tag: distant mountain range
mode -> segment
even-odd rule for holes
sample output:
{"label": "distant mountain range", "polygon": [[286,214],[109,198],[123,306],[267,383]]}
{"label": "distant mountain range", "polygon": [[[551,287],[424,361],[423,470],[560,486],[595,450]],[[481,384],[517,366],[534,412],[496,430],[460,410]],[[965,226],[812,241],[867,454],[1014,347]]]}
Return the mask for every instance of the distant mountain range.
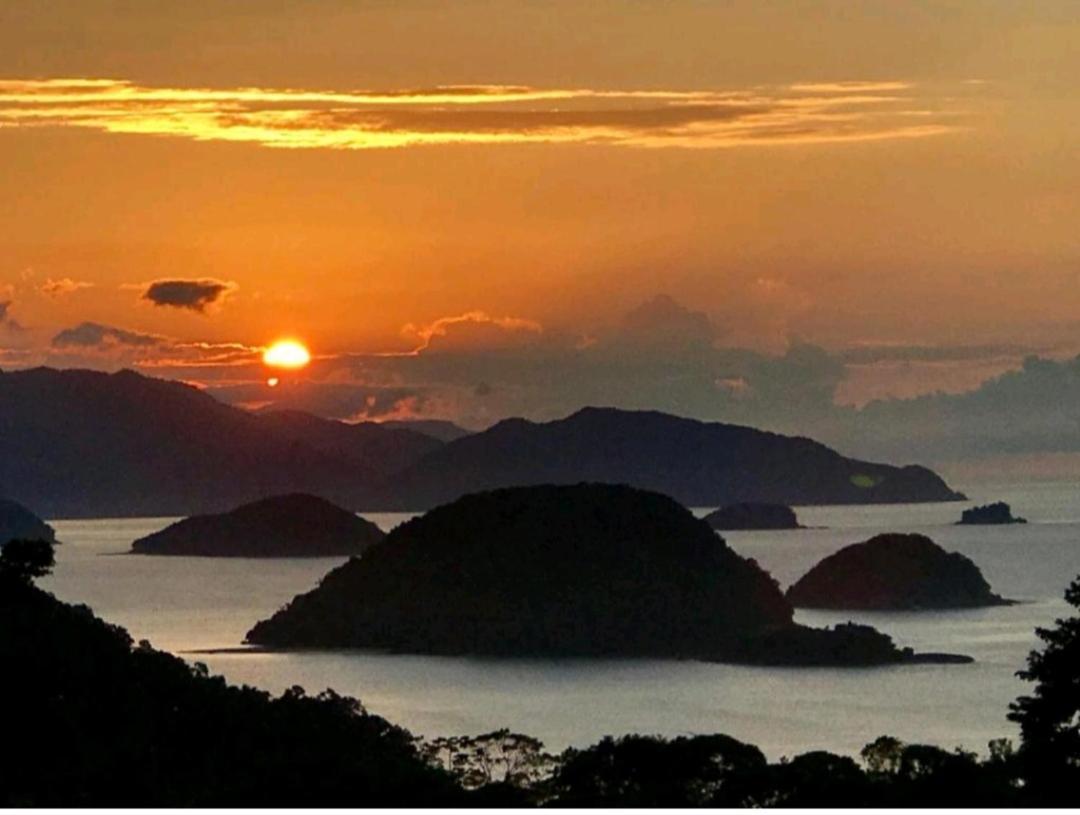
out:
{"label": "distant mountain range", "polygon": [[437,436],[457,433],[447,426],[348,424],[294,411],[257,414],[223,404],[194,387],[123,371],[115,374],[41,368],[0,374],[0,495],[18,500],[45,518],[191,514],[223,511],[244,502],[281,493],[308,492],[357,510],[422,510],[471,492],[509,486],[590,481],[627,484],[668,494],[688,506],[711,506],[745,500],[801,504],[942,501],[961,498],[934,473],[922,467],[897,467],[851,460],[812,440],[781,436],[744,427],[683,419],[660,413],[588,408],[549,424],[510,418],[484,431],[445,442]]}

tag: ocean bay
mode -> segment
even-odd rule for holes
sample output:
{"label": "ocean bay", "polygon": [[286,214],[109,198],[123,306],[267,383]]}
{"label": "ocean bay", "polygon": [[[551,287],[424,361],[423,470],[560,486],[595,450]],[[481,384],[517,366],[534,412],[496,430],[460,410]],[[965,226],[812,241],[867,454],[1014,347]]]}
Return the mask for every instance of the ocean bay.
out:
{"label": "ocean bay", "polygon": [[[798,621],[819,626],[852,620],[873,624],[906,647],[970,654],[975,664],[833,669],[760,668],[689,661],[470,659],[354,652],[242,653],[190,653],[239,646],[247,629],[301,592],[309,589],[342,558],[261,560],[120,556],[135,538],[164,527],[172,519],[54,521],[61,542],[55,574],[41,584],[64,601],[87,603],[99,616],[126,627],[134,637],[206,664],[229,680],[278,692],[297,683],[313,693],[328,687],[360,698],[368,709],[425,736],[481,732],[504,727],[538,736],[553,749],[590,744],[606,734],[649,733],[668,735],[722,732],[759,745],[772,758],[820,748],[851,754],[883,732],[905,740],[984,751],[989,738],[1016,735],[1005,717],[1008,703],[1025,688],[1014,674],[1035,642],[1034,629],[1063,614],[1062,590],[1080,570],[1080,501],[1074,483],[963,486],[975,503],[1003,498],[1032,523],[1023,526],[954,527],[963,504],[800,507],[804,531],[725,533],[735,551],[757,560],[785,587],[822,558],[843,546],[885,531],[922,532],[949,550],[963,552],[979,566],[995,590],[1022,603],[1013,606],[963,611],[900,613],[798,612]],[[411,516],[403,514],[366,515],[385,530]]]}

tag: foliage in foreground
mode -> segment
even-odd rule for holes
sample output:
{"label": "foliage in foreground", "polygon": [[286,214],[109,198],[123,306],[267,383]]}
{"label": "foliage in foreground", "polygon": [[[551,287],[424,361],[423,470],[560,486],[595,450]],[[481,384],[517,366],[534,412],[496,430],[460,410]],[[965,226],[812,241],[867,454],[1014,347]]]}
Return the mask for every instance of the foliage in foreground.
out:
{"label": "foliage in foreground", "polygon": [[9,543],[0,550],[0,667],[4,679],[0,710],[6,757],[0,764],[0,806],[137,806],[390,804],[460,804],[465,796],[453,778],[421,759],[408,732],[364,711],[358,701],[327,691],[312,698],[296,687],[276,698],[249,687],[236,687],[172,655],[133,642],[125,630],[97,619],[87,607],[66,605],[32,585],[27,576],[41,571],[43,545],[14,547]]}

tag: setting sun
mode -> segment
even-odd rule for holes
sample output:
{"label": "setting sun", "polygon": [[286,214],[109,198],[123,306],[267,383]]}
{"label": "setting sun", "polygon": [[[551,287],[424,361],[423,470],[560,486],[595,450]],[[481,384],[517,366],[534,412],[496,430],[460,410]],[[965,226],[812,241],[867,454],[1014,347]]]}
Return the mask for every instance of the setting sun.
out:
{"label": "setting sun", "polygon": [[283,340],[274,343],[266,349],[263,355],[263,361],[266,366],[289,369],[298,369],[307,365],[311,359],[310,353],[305,346],[295,340]]}

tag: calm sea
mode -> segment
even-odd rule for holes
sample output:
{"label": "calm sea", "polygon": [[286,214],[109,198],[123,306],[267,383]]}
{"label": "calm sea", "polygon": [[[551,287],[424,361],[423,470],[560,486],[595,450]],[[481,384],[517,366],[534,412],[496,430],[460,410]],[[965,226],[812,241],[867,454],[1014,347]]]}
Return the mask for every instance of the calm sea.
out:
{"label": "calm sea", "polygon": [[[800,621],[818,626],[852,619],[869,623],[915,649],[964,653],[977,659],[972,665],[910,666],[864,669],[767,669],[690,662],[639,660],[501,660],[384,655],[360,652],[280,654],[184,654],[189,651],[238,646],[248,628],[302,591],[309,590],[340,559],[248,560],[120,556],[134,539],[163,527],[174,519],[53,521],[60,540],[57,570],[42,585],[64,600],[87,603],[102,618],[125,626],[135,637],[202,663],[231,680],[277,692],[296,684],[313,693],[328,687],[360,698],[368,709],[423,735],[478,733],[503,727],[536,735],[552,749],[591,743],[605,735],[726,733],[758,745],[774,758],[816,748],[852,754],[881,733],[906,740],[985,751],[988,739],[1016,734],[1005,718],[1008,703],[1026,688],[1014,675],[1035,643],[1034,630],[1067,612],[1061,594],[1071,578],[1080,573],[1080,488],[1074,483],[967,487],[975,503],[1004,499],[1032,523],[1022,527],[956,527],[962,504],[801,508],[800,521],[816,528],[798,531],[727,533],[730,544],[741,554],[756,559],[786,587],[825,555],[882,531],[916,531],[972,558],[998,593],[1025,602],[1009,607],[940,613],[798,613]],[[410,515],[371,514],[369,518],[387,530]]]}

